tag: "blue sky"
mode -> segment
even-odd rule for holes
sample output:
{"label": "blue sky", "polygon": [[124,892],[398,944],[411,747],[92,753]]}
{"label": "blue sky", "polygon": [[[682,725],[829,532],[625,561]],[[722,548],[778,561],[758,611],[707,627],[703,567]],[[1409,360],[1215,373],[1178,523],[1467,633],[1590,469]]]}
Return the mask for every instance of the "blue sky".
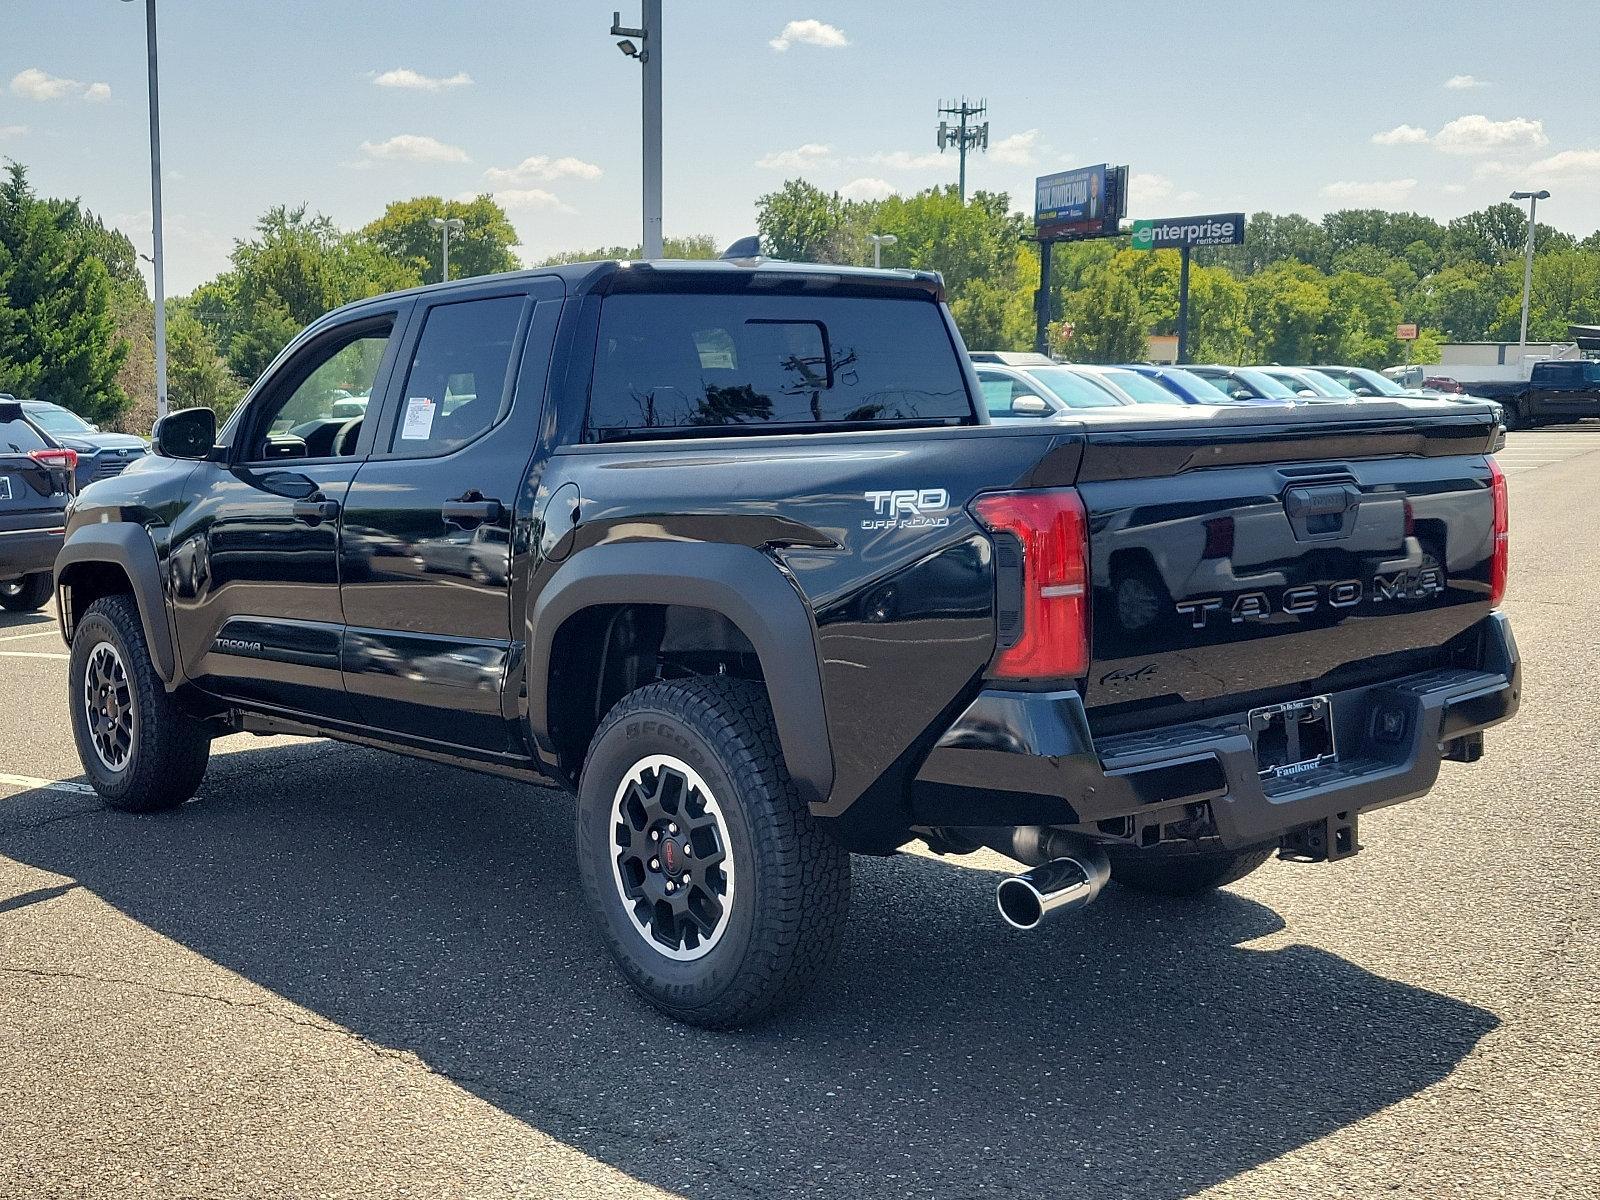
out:
{"label": "blue sky", "polygon": [[[1113,5],[782,0],[666,0],[666,232],[710,232],[723,242],[754,230],[753,200],[795,174],[863,197],[955,179],[955,157],[935,151],[938,100],[963,93],[988,99],[992,149],[969,164],[970,187],[1009,191],[1026,207],[1035,174],[1100,161],[1129,164],[1135,178],[1130,216],[1163,216],[1233,210],[1302,211],[1373,205],[1448,217],[1486,205],[1531,182],[1554,192],[1539,216],[1582,236],[1600,227],[1600,120],[1594,102],[1596,3],[1544,0],[1536,18],[1493,3],[1220,0]],[[614,6],[632,24],[638,1],[444,0],[160,0],[169,289],[180,294],[223,269],[231,243],[270,204],[308,202],[348,228],[375,217],[390,198],[491,190],[506,204],[529,259],[560,249],[639,240],[639,70],[606,36]],[[0,6],[0,155],[26,162],[41,192],[78,197],[149,247],[143,4],[103,0],[5,0]]]}

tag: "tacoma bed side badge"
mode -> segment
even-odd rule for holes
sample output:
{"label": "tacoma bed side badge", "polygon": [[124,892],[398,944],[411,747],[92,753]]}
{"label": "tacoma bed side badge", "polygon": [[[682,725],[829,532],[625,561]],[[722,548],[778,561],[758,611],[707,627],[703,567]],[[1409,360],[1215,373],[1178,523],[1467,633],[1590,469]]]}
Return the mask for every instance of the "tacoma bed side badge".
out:
{"label": "tacoma bed side badge", "polygon": [[863,497],[873,505],[874,517],[861,520],[861,530],[939,528],[949,525],[949,494],[945,488],[922,488],[872,491],[865,492]]}

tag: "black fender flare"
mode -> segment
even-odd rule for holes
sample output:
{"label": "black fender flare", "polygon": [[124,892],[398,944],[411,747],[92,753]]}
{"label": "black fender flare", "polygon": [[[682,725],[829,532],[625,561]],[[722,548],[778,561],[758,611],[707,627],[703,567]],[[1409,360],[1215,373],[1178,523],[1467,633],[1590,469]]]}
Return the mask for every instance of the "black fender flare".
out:
{"label": "black fender flare", "polygon": [[[167,612],[165,592],[155,545],[144,526],[125,522],[90,523],[70,532],[56,560],[55,578],[58,591],[71,583],[72,566],[82,563],[108,563],[119,567],[129,579],[154,667],[165,684],[174,684],[177,674],[177,659]],[[70,626],[67,607],[60,606],[64,634],[69,640],[79,614],[72,613]]]}
{"label": "black fender flare", "polygon": [[568,560],[541,591],[531,613],[527,666],[529,723],[538,741],[548,736],[550,663],[556,634],[569,618],[590,607],[621,604],[679,605],[715,611],[730,620],[750,641],[761,664],[786,767],[809,805],[821,805],[832,791],[834,771],[811,611],[791,579],[765,553],[744,545],[637,542],[595,546],[581,551]]}

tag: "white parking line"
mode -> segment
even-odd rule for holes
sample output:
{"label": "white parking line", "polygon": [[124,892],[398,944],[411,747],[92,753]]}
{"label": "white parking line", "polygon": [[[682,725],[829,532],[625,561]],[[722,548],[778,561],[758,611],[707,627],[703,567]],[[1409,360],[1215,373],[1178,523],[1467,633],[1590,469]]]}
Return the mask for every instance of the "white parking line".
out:
{"label": "white parking line", "polygon": [[0,773],[0,787],[9,787],[30,790],[52,790],[78,795],[95,795],[93,787],[85,784],[10,774]]}
{"label": "white parking line", "polygon": [[53,627],[48,628],[28,633],[0,636],[0,642],[5,642],[58,635],[58,631]]}
{"label": "white parking line", "polygon": [[66,653],[32,652],[16,651],[0,651],[0,657],[16,657],[21,658],[66,660],[70,659],[70,655]]}

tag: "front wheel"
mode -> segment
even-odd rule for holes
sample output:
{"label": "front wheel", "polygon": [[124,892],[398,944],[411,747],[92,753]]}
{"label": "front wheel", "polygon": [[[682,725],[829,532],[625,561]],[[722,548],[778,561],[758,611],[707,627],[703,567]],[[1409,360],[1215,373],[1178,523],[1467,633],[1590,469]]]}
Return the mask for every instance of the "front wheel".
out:
{"label": "front wheel", "polygon": [[810,813],[784,767],[765,692],[754,683],[720,678],[661,682],[636,690],[618,703],[599,725],[583,769],[577,813],[578,864],[588,900],[599,916],[602,937],[632,986],[649,1002],[675,1019],[716,1029],[745,1024],[793,1000],[826,969],[836,952],[849,905],[849,857]]}
{"label": "front wheel", "polygon": [[45,606],[53,591],[53,577],[50,571],[34,573],[0,584],[0,608],[10,611],[35,611]]}
{"label": "front wheel", "polygon": [[1265,864],[1275,851],[1271,845],[1238,851],[1214,850],[1152,851],[1108,849],[1112,882],[1134,891],[1170,896],[1189,896],[1211,891],[1244,878]]}
{"label": "front wheel", "polygon": [[69,704],[75,742],[87,779],[108,806],[127,811],[148,812],[177,807],[195,795],[208,763],[211,736],[205,724],[182,710],[166,690],[150,657],[137,607],[130,595],[103,596],[88,608],[74,630],[69,663]]}

